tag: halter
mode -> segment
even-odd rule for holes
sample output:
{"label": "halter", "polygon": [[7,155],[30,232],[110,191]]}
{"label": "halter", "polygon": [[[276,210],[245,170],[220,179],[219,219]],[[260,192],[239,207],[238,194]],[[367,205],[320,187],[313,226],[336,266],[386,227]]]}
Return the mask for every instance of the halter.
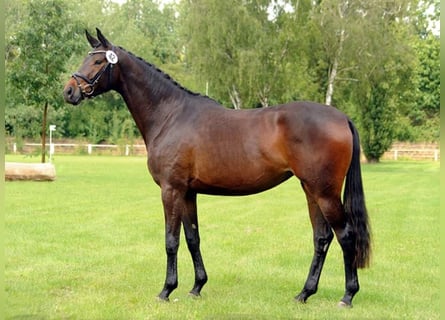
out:
{"label": "halter", "polygon": [[[82,96],[91,97],[94,92],[94,87],[99,81],[103,74],[109,69],[108,76],[108,86],[111,82],[111,77],[113,66],[118,62],[118,58],[116,54],[113,50],[100,50],[96,51],[92,51],[88,52],[88,55],[101,54],[106,54],[107,64],[91,79],[89,79],[85,76],[77,72],[71,75],[75,80],[81,92]],[[86,85],[82,86],[79,80],[79,77],[87,83]]]}

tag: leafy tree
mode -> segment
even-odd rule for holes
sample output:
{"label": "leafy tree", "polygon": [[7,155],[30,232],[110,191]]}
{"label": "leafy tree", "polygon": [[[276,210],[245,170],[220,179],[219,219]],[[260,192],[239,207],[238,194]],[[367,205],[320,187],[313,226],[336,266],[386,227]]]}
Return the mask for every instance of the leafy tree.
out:
{"label": "leafy tree", "polygon": [[262,24],[262,35],[256,43],[254,49],[258,58],[252,71],[247,71],[253,73],[254,84],[249,90],[255,91],[255,98],[259,100],[262,107],[286,102],[294,100],[311,99],[314,94],[314,88],[318,89],[318,85],[311,84],[311,78],[308,74],[308,58],[312,53],[309,48],[310,43],[307,39],[310,31],[307,27],[307,21],[312,9],[310,0],[298,0],[293,7],[283,2],[271,2],[267,8],[267,17],[258,17]]}
{"label": "leafy tree", "polygon": [[184,11],[180,13],[183,18],[183,35],[186,35],[186,57],[193,70],[199,74],[202,81],[210,84],[211,95],[229,105],[227,96],[229,96],[234,108],[241,108],[248,98],[242,94],[241,83],[250,81],[253,75],[244,72],[248,63],[254,59],[252,49],[258,38],[255,31],[260,27],[249,14],[248,8],[238,1],[200,0],[196,1],[185,1],[183,5]]}
{"label": "leafy tree", "polygon": [[439,59],[440,49],[440,43],[438,38],[430,34],[426,39],[422,40],[420,45],[417,46],[419,59],[419,73],[420,77],[419,90],[421,91],[421,95],[419,98],[419,104],[429,119],[430,117],[438,115],[440,108],[440,63]]}
{"label": "leafy tree", "polygon": [[47,124],[47,114],[50,106],[57,108],[63,104],[62,97],[62,83],[59,77],[65,70],[66,62],[79,47],[79,34],[76,30],[76,26],[67,14],[69,10],[62,0],[33,0],[26,3],[23,9],[26,13],[27,18],[22,20],[21,24],[17,26],[18,30],[8,39],[8,47],[16,54],[6,63],[7,78],[16,90],[17,95],[9,97],[14,99],[16,103],[38,107],[43,109],[43,114],[41,134],[42,144],[42,162],[45,162],[45,147]]}
{"label": "leafy tree", "polygon": [[324,97],[324,103],[331,106],[333,98],[335,85],[338,80],[339,82],[339,77],[344,76],[344,72],[354,67],[350,62],[351,55],[349,50],[354,46],[361,46],[356,40],[354,33],[354,28],[359,20],[363,18],[358,9],[359,2],[353,2],[346,0],[326,0],[318,3],[314,3],[314,9],[311,18],[312,31],[315,31],[312,37],[313,41],[318,44],[316,59],[312,66],[321,73],[321,89],[325,92]]}
{"label": "leafy tree", "polygon": [[373,162],[378,161],[381,156],[391,145],[396,133],[396,121],[399,115],[400,106],[409,107],[414,102],[412,93],[416,91],[415,82],[411,81],[414,77],[415,57],[410,41],[413,37],[412,25],[410,21],[415,14],[416,1],[399,0],[391,2],[376,0],[351,2],[326,0],[315,5],[312,23],[316,36],[314,40],[318,44],[316,53],[317,59],[322,59],[321,67],[316,68],[325,79],[321,81],[321,89],[326,92],[325,99],[326,104],[332,102],[349,113],[359,125],[362,132],[362,144],[367,160]]}
{"label": "leafy tree", "polygon": [[387,102],[390,100],[387,84],[377,84],[369,88],[369,92],[367,96],[367,100],[362,107],[362,112],[367,115],[362,118],[362,126],[367,129],[362,132],[361,141],[363,150],[368,162],[378,162],[380,158],[383,154],[392,144],[394,133],[395,122],[394,117],[395,112],[394,107]]}
{"label": "leafy tree", "polygon": [[80,18],[88,29],[93,30],[97,27],[104,31],[113,42],[139,55],[150,62],[160,65],[171,62],[176,62],[179,55],[177,43],[178,39],[175,32],[176,26],[176,19],[175,12],[172,5],[165,5],[162,11],[159,6],[159,2],[152,0],[128,0],[120,4],[113,1],[105,0],[84,0],[76,3],[77,9],[81,13]]}
{"label": "leafy tree", "polygon": [[440,50],[440,43],[439,38],[430,33],[424,39],[420,39],[416,47],[419,59],[418,72],[419,81],[418,85],[419,91],[418,97],[415,104],[416,108],[413,108],[409,114],[412,125],[418,126],[422,129],[417,138],[426,141],[431,141],[439,139],[440,99],[440,62],[439,58]]}
{"label": "leafy tree", "polygon": [[276,3],[276,19],[270,18],[268,10],[270,2],[266,0],[260,1],[243,1],[193,0],[195,1],[184,1],[182,14],[182,34],[186,39],[186,60],[190,65],[192,70],[199,75],[201,81],[210,83],[210,94],[224,104],[231,105],[235,108],[246,108],[255,107],[259,105],[265,107],[273,103],[282,102],[283,96],[291,96],[290,83],[282,85],[291,79],[296,79],[295,74],[290,67],[292,55],[292,46],[295,42],[295,35],[289,31],[291,17],[285,18],[280,14],[284,13]]}

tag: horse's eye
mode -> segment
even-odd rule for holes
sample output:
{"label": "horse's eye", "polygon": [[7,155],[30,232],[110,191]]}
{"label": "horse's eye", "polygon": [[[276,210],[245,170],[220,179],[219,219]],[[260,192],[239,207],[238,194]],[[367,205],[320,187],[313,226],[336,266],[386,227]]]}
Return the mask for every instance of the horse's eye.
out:
{"label": "horse's eye", "polygon": [[100,65],[102,62],[102,60],[95,60],[95,64],[98,65]]}

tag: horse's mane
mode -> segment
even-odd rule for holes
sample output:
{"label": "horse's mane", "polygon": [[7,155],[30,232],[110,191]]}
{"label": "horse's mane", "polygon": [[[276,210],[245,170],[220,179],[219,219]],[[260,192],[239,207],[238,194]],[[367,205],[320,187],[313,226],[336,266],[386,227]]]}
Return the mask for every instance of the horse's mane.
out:
{"label": "horse's mane", "polygon": [[175,80],[168,74],[153,64],[148,62],[144,59],[143,58],[136,55],[122,47],[119,46],[120,49],[126,52],[131,56],[143,62],[149,68],[151,72],[158,75],[163,79],[164,79],[174,87],[175,87],[193,96],[198,97],[204,97],[209,99],[217,103],[215,100],[205,95],[192,91],[185,87],[180,84]]}

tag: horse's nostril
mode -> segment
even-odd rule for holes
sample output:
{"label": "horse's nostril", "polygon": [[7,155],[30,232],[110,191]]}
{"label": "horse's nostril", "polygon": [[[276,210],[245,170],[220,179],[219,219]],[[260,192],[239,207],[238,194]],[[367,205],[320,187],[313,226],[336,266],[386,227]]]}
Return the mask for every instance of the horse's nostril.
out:
{"label": "horse's nostril", "polygon": [[71,96],[73,93],[73,89],[74,88],[70,87],[66,90],[66,94],[69,96]]}

